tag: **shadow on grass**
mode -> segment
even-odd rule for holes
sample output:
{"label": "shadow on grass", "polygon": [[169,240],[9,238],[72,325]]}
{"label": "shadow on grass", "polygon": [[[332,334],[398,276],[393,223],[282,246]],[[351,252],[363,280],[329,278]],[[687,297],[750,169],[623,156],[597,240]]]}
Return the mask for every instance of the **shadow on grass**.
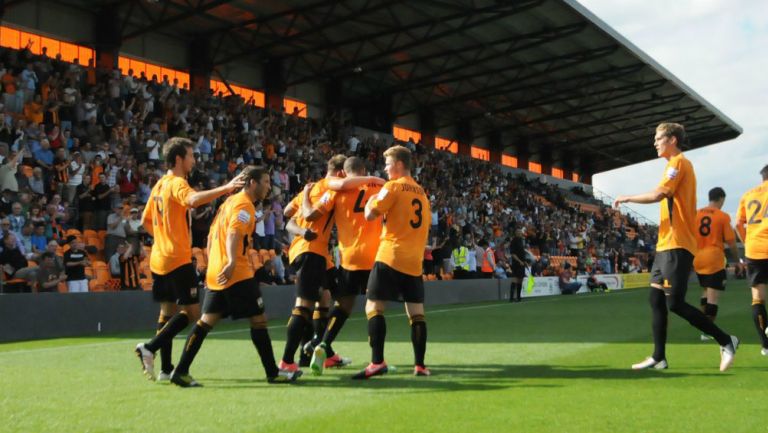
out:
{"label": "shadow on grass", "polygon": [[[658,371],[654,370],[636,371],[595,366],[569,367],[553,365],[516,365],[482,364],[469,366],[460,365],[430,365],[433,377],[414,377],[410,375],[410,369],[400,369],[396,372],[367,380],[354,380],[350,378],[356,371],[350,370],[341,374],[336,372],[320,377],[314,377],[306,373],[297,383],[283,386],[293,386],[303,388],[354,388],[387,391],[432,391],[451,392],[497,390],[509,388],[554,388],[568,386],[567,380],[640,380],[657,379],[670,380],[687,377],[722,376],[722,374],[705,372],[701,373]],[[213,378],[205,380],[205,386],[209,388],[260,388],[279,385],[267,385],[264,379],[220,379]],[[540,383],[530,382],[530,380],[544,380],[553,379],[563,381],[562,383]]]}

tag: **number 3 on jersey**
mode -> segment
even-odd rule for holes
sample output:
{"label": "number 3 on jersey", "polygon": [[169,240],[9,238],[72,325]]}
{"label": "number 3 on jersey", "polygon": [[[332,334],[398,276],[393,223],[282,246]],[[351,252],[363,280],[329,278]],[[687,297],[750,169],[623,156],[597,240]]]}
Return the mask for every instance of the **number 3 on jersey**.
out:
{"label": "number 3 on jersey", "polygon": [[416,217],[415,221],[413,220],[409,221],[412,228],[416,229],[420,227],[422,223],[422,202],[418,199],[413,199],[412,204],[414,208],[414,213]]}

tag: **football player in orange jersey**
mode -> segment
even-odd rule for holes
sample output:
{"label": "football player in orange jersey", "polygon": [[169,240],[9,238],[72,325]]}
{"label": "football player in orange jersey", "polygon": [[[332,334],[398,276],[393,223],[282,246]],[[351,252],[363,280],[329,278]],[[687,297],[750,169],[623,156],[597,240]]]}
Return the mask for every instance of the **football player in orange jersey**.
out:
{"label": "football player in orange jersey", "polygon": [[382,219],[366,220],[364,213],[364,205],[382,189],[383,179],[366,176],[365,162],[360,158],[352,156],[346,159],[344,166],[345,179],[334,179],[329,182],[329,188],[341,191],[336,196],[334,208],[336,226],[338,235],[341,264],[338,274],[338,287],[333,292],[335,304],[326,328],[321,331],[318,337],[320,341],[315,345],[310,366],[315,374],[321,375],[324,368],[345,366],[350,361],[341,357],[333,351],[332,344],[353,309],[357,295],[365,293],[367,283],[379,245],[382,228]]}
{"label": "football player in orange jersey", "polygon": [[[315,304],[321,300],[323,287],[327,288],[328,264],[331,260],[328,251],[329,240],[334,221],[334,214],[333,210],[336,193],[327,188],[328,179],[343,176],[344,155],[336,155],[328,161],[326,177],[313,184],[307,184],[302,192],[285,207],[284,214],[287,218],[294,218],[301,235],[294,237],[289,248],[289,261],[296,271],[296,285],[297,291],[296,302],[287,326],[287,336],[285,349],[279,365],[282,370],[295,371],[300,368],[294,361],[295,353],[307,331],[311,334],[312,317]],[[327,303],[325,309],[329,304],[329,297]]]}
{"label": "football player in orange jersey", "polygon": [[248,248],[251,244],[250,239],[255,229],[256,219],[254,202],[263,200],[271,189],[269,173],[262,168],[251,166],[243,170],[243,180],[247,183],[240,192],[231,196],[221,205],[211,226],[208,238],[209,261],[206,276],[206,293],[204,301],[202,318],[194,325],[188,337],[179,363],[171,375],[171,382],[182,387],[193,387],[202,386],[189,375],[189,369],[206,336],[221,318],[230,316],[234,319],[248,318],[251,326],[250,333],[252,342],[257,350],[269,383],[293,382],[301,375],[301,371],[280,371],[275,362],[271,340],[268,333],[265,312],[259,282],[255,277],[248,255]]}
{"label": "football player in orange jersey", "polygon": [[632,365],[632,369],[665,369],[668,365],[665,352],[667,336],[668,310],[683,318],[703,333],[712,336],[721,346],[720,371],[725,371],[732,365],[738,345],[738,339],[724,332],[705,316],[702,312],[686,302],[685,298],[689,276],[697,249],[696,231],[696,179],[692,163],[682,154],[681,147],[686,139],[684,126],[674,123],[662,123],[655,129],[654,146],[658,155],[668,161],[662,179],[656,188],[649,192],[628,196],[618,196],[613,205],[618,209],[619,205],[627,202],[644,204],[662,202],[656,255],[651,272],[650,302],[653,316],[652,327],[654,346],[653,354],[641,362]]}
{"label": "football player in orange jersey", "polygon": [[[725,200],[725,191],[718,186],[709,191],[709,205],[698,210],[696,219],[698,251],[694,259],[694,268],[703,289],[700,301],[702,310],[713,322],[717,317],[719,293],[725,290],[726,273],[725,266],[726,260],[724,252],[724,242],[729,245],[734,259],[738,259],[739,256],[735,240],[735,233],[731,225],[730,216],[721,210]],[[712,338],[702,333],[701,340],[705,341]]]}
{"label": "football player in orange jersey", "polygon": [[427,329],[424,312],[424,287],[422,277],[422,260],[430,226],[430,203],[424,190],[411,176],[412,157],[410,150],[402,146],[393,146],[385,151],[386,169],[389,180],[376,195],[371,197],[365,207],[365,218],[370,221],[382,217],[386,218],[375,260],[367,285],[367,300],[365,309],[368,320],[369,343],[372,349],[371,363],[352,378],[357,379],[367,379],[373,376],[385,374],[390,370],[384,358],[384,345],[386,334],[385,308],[388,301],[405,302],[405,309],[411,325],[411,337],[414,353],[414,375],[427,377],[431,374],[424,363],[427,338]]}
{"label": "football player in orange jersey", "polygon": [[737,229],[745,245],[745,253],[747,265],[747,278],[751,287],[753,320],[762,344],[761,354],[768,357],[768,320],[765,307],[765,290],[768,283],[768,164],[760,172],[762,179],[762,183],[744,194],[740,201],[737,216]]}
{"label": "football player in orange jersey", "polygon": [[[161,304],[157,335],[152,340],[137,345],[135,351],[141,362],[143,373],[151,380],[169,380],[173,367],[171,361],[172,339],[191,322],[199,318],[199,305],[195,273],[192,263],[191,239],[188,209],[206,204],[223,195],[243,186],[242,176],[237,176],[225,185],[209,190],[196,192],[188,185],[187,178],[195,164],[192,141],[186,138],[172,137],[164,145],[165,164],[170,169],[153,187],[142,217],[143,226],[154,239],[150,261],[153,283],[153,299]],[[157,350],[161,350],[162,372],[157,378],[154,369],[154,357]]]}

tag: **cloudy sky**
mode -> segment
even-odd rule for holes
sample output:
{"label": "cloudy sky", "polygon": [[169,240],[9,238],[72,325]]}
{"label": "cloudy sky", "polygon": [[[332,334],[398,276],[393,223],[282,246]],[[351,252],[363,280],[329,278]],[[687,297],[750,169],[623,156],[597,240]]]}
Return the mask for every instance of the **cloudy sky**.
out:
{"label": "cloudy sky", "polygon": [[[577,0],[583,5],[650,56],[741,126],[745,132],[737,139],[687,152],[686,156],[692,161],[696,170],[699,206],[707,205],[707,191],[714,186],[722,186],[727,194],[724,210],[734,217],[741,194],[760,182],[759,170],[768,163],[768,0]],[[666,161],[660,159],[594,175],[593,180],[594,187],[610,196],[638,193],[653,189],[660,178]],[[631,204],[631,208],[654,221],[658,221],[658,205],[643,205]],[[648,145],[652,147],[652,137],[648,136]]]}

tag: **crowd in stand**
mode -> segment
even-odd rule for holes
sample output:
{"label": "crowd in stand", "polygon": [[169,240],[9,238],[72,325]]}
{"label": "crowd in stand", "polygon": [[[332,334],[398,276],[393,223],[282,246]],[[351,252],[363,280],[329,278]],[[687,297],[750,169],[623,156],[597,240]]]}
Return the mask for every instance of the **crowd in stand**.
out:
{"label": "crowd in stand", "polygon": [[[113,277],[119,270],[118,257],[144,258],[151,243],[141,225],[141,212],[154,182],[165,173],[161,145],[171,136],[187,137],[194,142],[198,165],[189,180],[193,188],[207,189],[224,183],[247,164],[265,165],[271,169],[273,192],[258,208],[254,250],[276,250],[267,268],[277,283],[291,278],[282,251],[288,242],[281,207],[302,189],[304,183],[323,176],[327,159],[337,153],[362,156],[373,174],[383,176],[383,151],[392,141],[376,134],[358,138],[350,124],[335,112],[319,120],[260,108],[240,97],[191,92],[166,78],[81,66],[42,54],[0,48],[0,80],[2,87],[0,138],[0,261],[7,291],[54,291],[61,282],[80,291],[81,269],[96,260],[108,263]],[[550,256],[577,256],[577,271],[612,272],[630,266],[626,225],[632,225],[632,248],[642,251],[655,243],[653,229],[640,226],[604,207],[596,214],[580,211],[578,206],[566,201],[560,188],[503,172],[499,166],[408,142],[415,155],[415,175],[432,197],[432,241],[427,255],[438,265],[464,240],[475,246],[483,239],[493,247],[502,276],[512,232],[521,228],[530,251],[529,264],[536,275],[556,272]],[[202,249],[218,202],[214,202],[191,212],[193,246]],[[100,242],[92,244],[84,233],[101,233]],[[72,250],[80,260],[62,263]],[[436,274],[451,274],[450,265]],[[82,257],[77,254],[83,248],[89,253]]]}

